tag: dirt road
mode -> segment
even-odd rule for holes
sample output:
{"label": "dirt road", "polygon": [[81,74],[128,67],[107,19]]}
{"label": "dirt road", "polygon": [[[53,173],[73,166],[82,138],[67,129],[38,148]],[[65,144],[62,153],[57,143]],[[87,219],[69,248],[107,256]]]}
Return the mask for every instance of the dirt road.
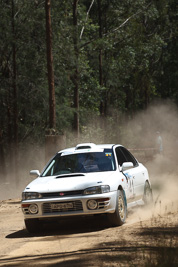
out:
{"label": "dirt road", "polygon": [[[65,267],[100,266],[104,267],[113,266],[121,266],[125,267],[138,266],[152,267],[150,266],[173,267],[178,266],[178,192],[177,171],[175,171],[176,164],[171,165],[171,162],[166,159],[159,161],[155,159],[154,169],[152,163],[147,166],[151,173],[151,178],[154,196],[154,204],[151,208],[139,207],[135,208],[129,211],[126,223],[120,227],[110,228],[107,223],[105,217],[94,217],[62,221],[58,224],[51,224],[46,226],[43,232],[35,235],[29,234],[24,227],[23,216],[20,206],[20,199],[16,199],[0,201],[0,266],[46,266],[55,267],[60,266]],[[7,191],[3,190],[4,196]]]}
{"label": "dirt road", "polygon": [[[0,202],[0,242],[1,246],[0,255],[0,266],[81,266],[173,266],[177,266],[178,262],[178,202],[173,204],[169,203],[166,207],[160,207],[160,203],[150,209],[143,207],[136,208],[128,213],[127,222],[121,227],[109,228],[104,217],[95,217],[63,221],[59,224],[53,224],[47,225],[43,233],[36,235],[31,235],[25,230],[20,205],[20,200],[16,199]],[[153,265],[160,261],[169,265]]]}

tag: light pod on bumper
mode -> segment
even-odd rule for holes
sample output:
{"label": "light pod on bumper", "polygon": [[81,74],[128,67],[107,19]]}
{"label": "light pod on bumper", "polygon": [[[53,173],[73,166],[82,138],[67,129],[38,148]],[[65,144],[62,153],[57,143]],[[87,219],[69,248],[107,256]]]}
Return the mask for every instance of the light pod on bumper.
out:
{"label": "light pod on bumper", "polygon": [[31,204],[28,209],[30,210],[28,211],[32,214],[37,214],[38,212],[38,206],[35,204]]}
{"label": "light pod on bumper", "polygon": [[89,200],[87,203],[87,205],[88,209],[93,210],[97,209],[98,205],[98,202],[95,200]]}

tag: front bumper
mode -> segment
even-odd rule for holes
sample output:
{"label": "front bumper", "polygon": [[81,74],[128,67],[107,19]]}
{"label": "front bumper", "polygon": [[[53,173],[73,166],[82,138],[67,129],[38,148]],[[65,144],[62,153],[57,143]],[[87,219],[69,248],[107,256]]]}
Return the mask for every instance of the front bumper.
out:
{"label": "front bumper", "polygon": [[[36,218],[48,218],[59,217],[63,216],[63,217],[80,215],[80,216],[84,215],[88,215],[108,213],[114,213],[116,204],[117,191],[109,192],[109,193],[93,195],[86,195],[78,197],[77,196],[69,197],[41,199],[25,200],[21,201],[21,205],[24,216],[25,219]],[[92,210],[88,208],[88,200],[97,200],[97,208]],[[30,211],[30,205],[34,205],[32,204],[36,204],[37,208],[37,213],[33,214]]]}

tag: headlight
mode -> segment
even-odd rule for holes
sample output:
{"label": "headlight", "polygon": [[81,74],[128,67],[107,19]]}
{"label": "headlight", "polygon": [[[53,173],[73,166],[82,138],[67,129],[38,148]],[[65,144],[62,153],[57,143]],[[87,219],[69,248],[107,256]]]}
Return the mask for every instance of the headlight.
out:
{"label": "headlight", "polygon": [[26,200],[35,199],[42,198],[42,195],[40,193],[34,192],[23,192],[22,195],[22,200]]}
{"label": "headlight", "polygon": [[84,194],[86,195],[95,194],[99,194],[106,193],[110,192],[110,186],[108,185],[100,185],[102,186],[97,186],[88,188],[84,190]]}

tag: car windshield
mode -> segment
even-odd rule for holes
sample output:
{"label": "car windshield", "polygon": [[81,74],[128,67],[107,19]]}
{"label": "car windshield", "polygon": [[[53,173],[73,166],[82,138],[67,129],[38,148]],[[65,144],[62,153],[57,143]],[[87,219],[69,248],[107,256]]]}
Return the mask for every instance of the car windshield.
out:
{"label": "car windshield", "polygon": [[114,171],[115,169],[115,162],[113,154],[113,151],[110,149],[106,149],[102,152],[95,152],[79,153],[67,155],[59,154],[56,155],[52,160],[44,171],[41,176],[43,177],[47,176],[51,176],[64,174],[75,173],[84,173],[97,172],[110,171]]}

